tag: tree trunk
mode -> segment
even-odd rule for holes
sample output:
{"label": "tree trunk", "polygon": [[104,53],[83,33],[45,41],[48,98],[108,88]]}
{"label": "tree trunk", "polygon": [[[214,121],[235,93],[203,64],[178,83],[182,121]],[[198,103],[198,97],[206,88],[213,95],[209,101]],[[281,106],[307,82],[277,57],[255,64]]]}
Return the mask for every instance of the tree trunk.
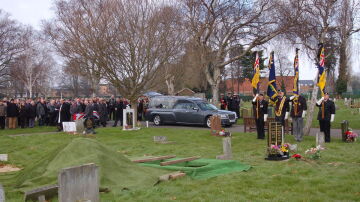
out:
{"label": "tree trunk", "polygon": [[175,80],[174,76],[171,76],[167,78],[166,81],[165,80],[168,89],[168,93],[169,95],[173,95],[175,94],[174,85],[174,80]]}
{"label": "tree trunk", "polygon": [[305,135],[309,135],[312,123],[313,118],[315,111],[315,106],[316,104],[318,91],[319,89],[317,85],[317,74],[314,80],[314,87],[312,93],[311,99],[309,104],[308,106],[306,120],[305,126],[303,130],[303,131]]}
{"label": "tree trunk", "polygon": [[213,99],[212,103],[213,101],[213,104],[217,106],[219,98],[219,82],[218,84],[212,85],[211,87],[212,89]]}

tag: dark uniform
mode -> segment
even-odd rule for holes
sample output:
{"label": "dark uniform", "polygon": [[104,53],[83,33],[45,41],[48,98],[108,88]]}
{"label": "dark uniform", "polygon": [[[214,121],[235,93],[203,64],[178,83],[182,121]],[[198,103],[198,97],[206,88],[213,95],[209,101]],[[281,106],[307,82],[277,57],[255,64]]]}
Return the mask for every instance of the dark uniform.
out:
{"label": "dark uniform", "polygon": [[229,111],[233,111],[233,107],[232,109],[233,105],[233,99],[231,95],[229,96],[227,96],[226,99],[227,107]]}
{"label": "dark uniform", "polygon": [[221,111],[222,110],[226,110],[227,106],[227,104],[226,100],[224,96],[221,96],[220,101],[221,106],[220,104]]}
{"label": "dark uniform", "polygon": [[290,115],[292,117],[293,127],[293,133],[296,141],[301,141],[303,136],[303,118],[302,116],[303,112],[307,110],[307,105],[306,100],[303,96],[300,96],[296,97],[292,100],[290,100],[291,104],[291,108]]}
{"label": "dark uniform", "polygon": [[239,119],[240,115],[240,97],[237,95],[233,97],[233,103],[232,103],[233,105],[232,110],[233,108],[233,113],[234,111]]}
{"label": "dark uniform", "polygon": [[261,100],[261,102],[258,98],[255,102],[253,100],[252,102],[253,106],[253,110],[256,124],[257,132],[257,138],[260,139],[264,139],[265,137],[265,133],[264,126],[265,124],[264,119],[264,115],[267,114],[268,110],[268,102],[265,100]]}
{"label": "dark uniform", "polygon": [[325,142],[330,142],[330,136],[331,122],[330,124],[332,114],[335,114],[335,106],[334,102],[328,99],[327,101],[323,100],[321,104],[319,105],[317,102],[316,104],[319,108],[318,118],[320,126],[320,132],[324,132],[325,136]]}
{"label": "dark uniform", "polygon": [[121,102],[116,102],[114,106],[116,117],[113,127],[116,127],[117,126],[117,122],[120,121],[120,124],[122,127],[123,123],[123,109],[125,109],[125,105],[123,101],[119,101]]}
{"label": "dark uniform", "polygon": [[285,96],[281,97],[279,96],[274,99],[271,100],[275,103],[275,121],[280,122],[281,122],[282,126],[285,126],[285,116],[286,112],[289,112],[289,102],[290,100]]}

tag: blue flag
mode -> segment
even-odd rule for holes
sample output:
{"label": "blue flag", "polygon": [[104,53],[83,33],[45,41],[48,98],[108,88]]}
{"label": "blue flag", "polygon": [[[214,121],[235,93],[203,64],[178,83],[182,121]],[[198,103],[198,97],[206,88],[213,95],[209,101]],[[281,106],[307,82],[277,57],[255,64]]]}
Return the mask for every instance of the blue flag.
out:
{"label": "blue flag", "polygon": [[294,76],[293,93],[295,95],[299,95],[299,83],[298,85],[299,77],[299,65],[298,50],[300,50],[296,48],[296,54],[294,60]]}
{"label": "blue flag", "polygon": [[274,53],[273,50],[270,54],[269,65],[268,64],[269,72],[269,79],[267,92],[267,96],[272,99],[274,99],[277,95],[276,77],[275,70],[274,57]]}

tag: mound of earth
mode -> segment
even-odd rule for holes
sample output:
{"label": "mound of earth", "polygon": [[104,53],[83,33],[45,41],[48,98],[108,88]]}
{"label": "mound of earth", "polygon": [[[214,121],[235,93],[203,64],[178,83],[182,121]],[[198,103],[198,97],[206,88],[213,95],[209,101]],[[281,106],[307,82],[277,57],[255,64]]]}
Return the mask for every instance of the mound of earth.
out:
{"label": "mound of earth", "polygon": [[16,171],[22,170],[21,169],[13,165],[5,164],[0,164],[0,173],[3,173]]}
{"label": "mound of earth", "polygon": [[28,166],[22,171],[18,177],[17,183],[17,187],[23,190],[51,184],[56,184],[59,171],[63,168],[78,166],[83,164],[94,163],[99,166],[100,178],[100,186],[118,190],[138,188],[154,185],[157,181],[159,176],[167,172],[157,169],[139,166],[128,159],[118,152],[112,151],[106,146],[93,139],[83,138],[77,138],[72,140],[69,144],[63,146],[49,154],[39,162],[34,163],[34,165]]}

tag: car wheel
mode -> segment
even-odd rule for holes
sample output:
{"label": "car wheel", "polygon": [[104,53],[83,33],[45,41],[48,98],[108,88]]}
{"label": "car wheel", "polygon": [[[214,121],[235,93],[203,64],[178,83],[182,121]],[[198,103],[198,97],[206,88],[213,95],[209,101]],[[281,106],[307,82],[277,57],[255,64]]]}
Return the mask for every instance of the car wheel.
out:
{"label": "car wheel", "polygon": [[205,125],[206,127],[211,128],[211,116],[210,116],[208,117],[207,117],[205,121]]}
{"label": "car wheel", "polygon": [[162,125],[161,124],[161,120],[160,115],[155,115],[153,121],[156,126]]}

